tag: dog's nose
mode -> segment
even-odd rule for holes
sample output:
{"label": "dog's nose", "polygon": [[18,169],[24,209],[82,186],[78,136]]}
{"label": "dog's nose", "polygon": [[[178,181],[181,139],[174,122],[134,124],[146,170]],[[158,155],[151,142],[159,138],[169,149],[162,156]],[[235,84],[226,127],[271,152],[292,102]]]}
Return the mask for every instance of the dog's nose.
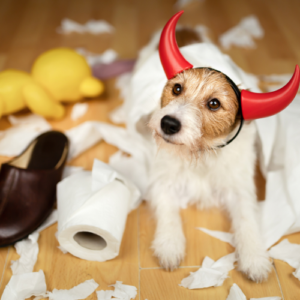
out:
{"label": "dog's nose", "polygon": [[170,135],[174,134],[180,131],[181,127],[181,123],[176,119],[167,115],[161,119],[161,127],[164,133]]}

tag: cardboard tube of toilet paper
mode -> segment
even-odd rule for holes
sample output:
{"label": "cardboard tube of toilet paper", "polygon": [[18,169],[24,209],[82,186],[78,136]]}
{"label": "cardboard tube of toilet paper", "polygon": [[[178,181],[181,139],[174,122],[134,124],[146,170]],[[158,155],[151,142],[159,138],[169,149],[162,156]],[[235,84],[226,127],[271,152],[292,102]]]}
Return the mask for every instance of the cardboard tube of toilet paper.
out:
{"label": "cardboard tube of toilet paper", "polygon": [[132,186],[127,184],[115,171],[108,176],[104,176],[100,169],[95,170],[95,164],[92,172],[84,171],[67,178],[60,183],[57,188],[58,208],[58,239],[60,246],[73,255],[83,259],[100,262],[115,258],[118,255],[126,223],[128,213],[132,208],[133,202],[137,201],[137,198],[133,199],[133,195],[137,195]]}

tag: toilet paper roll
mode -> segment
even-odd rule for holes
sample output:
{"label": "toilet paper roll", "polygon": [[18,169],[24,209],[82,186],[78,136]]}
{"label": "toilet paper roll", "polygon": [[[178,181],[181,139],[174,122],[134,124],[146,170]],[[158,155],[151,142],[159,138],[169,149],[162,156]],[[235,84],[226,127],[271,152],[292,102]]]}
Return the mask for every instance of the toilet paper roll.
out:
{"label": "toilet paper roll", "polygon": [[95,261],[104,261],[115,258],[118,255],[126,223],[127,216],[129,211],[138,205],[140,198],[140,193],[134,185],[126,180],[109,166],[99,161],[95,161],[92,172],[85,171],[77,173],[65,179],[59,183],[57,189],[58,211],[58,234],[57,236],[60,246],[73,255],[83,259]]}

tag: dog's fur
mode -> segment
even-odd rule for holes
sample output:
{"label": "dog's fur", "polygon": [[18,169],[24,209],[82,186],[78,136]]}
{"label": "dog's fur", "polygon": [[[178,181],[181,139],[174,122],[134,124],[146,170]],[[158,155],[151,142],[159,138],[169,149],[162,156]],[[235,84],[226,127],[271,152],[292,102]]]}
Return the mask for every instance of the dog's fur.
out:
{"label": "dog's fur", "polygon": [[[185,239],[182,228],[179,211],[181,203],[195,204],[201,209],[215,206],[225,208],[231,217],[239,269],[251,279],[258,282],[266,279],[271,269],[271,264],[268,254],[264,248],[259,230],[257,214],[257,203],[254,179],[254,174],[256,158],[255,149],[256,130],[253,122],[245,122],[242,130],[237,138],[230,144],[222,148],[217,146],[225,143],[236,131],[240,123],[239,106],[235,93],[223,74],[207,69],[191,69],[183,72],[167,82],[161,98],[161,108],[153,114],[149,124],[155,138],[158,150],[151,172],[151,183],[149,191],[150,202],[155,212],[157,223],[155,238],[152,245],[155,256],[157,256],[162,267],[171,270],[179,266],[185,254]],[[181,128],[178,133],[171,135],[165,134],[161,128],[161,119],[168,114],[181,122]],[[209,110],[207,104],[212,98],[217,98],[222,106],[216,111]],[[182,93],[178,96],[171,92],[176,82],[182,86]]]}

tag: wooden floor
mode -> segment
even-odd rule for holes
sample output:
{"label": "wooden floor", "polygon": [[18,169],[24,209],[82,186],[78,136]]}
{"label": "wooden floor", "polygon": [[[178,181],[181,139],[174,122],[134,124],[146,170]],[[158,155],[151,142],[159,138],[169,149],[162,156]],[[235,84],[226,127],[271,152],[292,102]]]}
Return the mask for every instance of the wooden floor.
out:
{"label": "wooden floor", "polygon": [[[48,289],[68,289],[88,279],[94,278],[100,285],[99,289],[108,289],[108,285],[118,280],[137,287],[139,300],[180,300],[184,299],[225,300],[233,283],[238,283],[248,299],[271,296],[280,296],[286,300],[300,300],[300,282],[292,276],[293,268],[281,261],[274,260],[274,269],[267,282],[257,284],[250,281],[237,270],[230,271],[228,278],[221,287],[198,290],[189,290],[178,286],[181,280],[200,266],[205,255],[217,259],[233,251],[232,247],[195,229],[201,226],[211,229],[227,231],[231,228],[225,215],[217,210],[207,212],[199,211],[192,207],[182,211],[184,230],[187,237],[187,251],[185,259],[178,270],[170,273],[161,269],[152,254],[150,247],[154,232],[155,224],[147,205],[143,204],[129,215],[119,257],[104,263],[83,261],[68,254],[62,254],[57,248],[58,244],[54,236],[56,229],[56,224],[43,231],[39,240],[40,250],[35,270],[43,269],[45,273]],[[11,68],[29,71],[33,61],[43,51],[59,46],[84,47],[91,51],[100,53],[109,48],[116,50],[122,58],[136,58],[139,49],[147,43],[152,33],[164,25],[170,16],[174,14],[174,0],[112,0],[108,1],[90,0],[0,0],[0,70]],[[300,63],[300,0],[281,1],[277,0],[202,0],[187,6],[180,22],[185,25],[203,24],[209,27],[212,40],[217,44],[219,35],[238,23],[242,17],[254,14],[258,17],[266,33],[263,39],[257,41],[257,48],[250,50],[234,48],[227,52],[239,66],[249,73],[264,74],[292,72],[296,63]],[[101,98],[89,101],[89,112],[79,121],[71,121],[70,117],[71,105],[68,106],[68,114],[63,120],[51,123],[53,128],[62,130],[70,128],[86,120],[108,121],[108,113],[122,102],[114,85],[114,80],[108,80],[106,84],[106,93]],[[64,17],[83,23],[90,19],[104,19],[115,27],[115,33],[96,36],[73,34],[67,36],[57,34],[56,29]],[[69,164],[91,169],[94,157],[107,162],[110,155],[116,151],[114,147],[101,142],[73,160]],[[13,247],[0,248],[0,296],[11,276],[10,261],[19,258]],[[288,236],[289,241],[300,244],[300,233]],[[5,117],[0,120],[0,131],[10,126]],[[96,299],[95,293],[87,299]],[[0,163],[9,159],[1,157]],[[264,183],[260,179],[259,183],[262,188]]]}

